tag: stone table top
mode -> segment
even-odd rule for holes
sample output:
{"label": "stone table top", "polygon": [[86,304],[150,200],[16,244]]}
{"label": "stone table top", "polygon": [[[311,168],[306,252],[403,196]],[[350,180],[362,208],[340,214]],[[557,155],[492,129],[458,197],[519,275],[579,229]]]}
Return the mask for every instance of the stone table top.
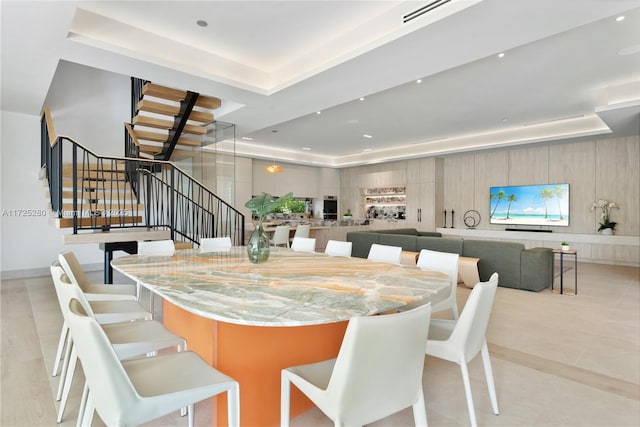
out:
{"label": "stone table top", "polygon": [[445,299],[449,292],[448,278],[441,272],[419,270],[415,267],[376,262],[360,258],[333,257],[320,253],[295,252],[285,248],[272,248],[268,262],[254,265],[248,259],[245,247],[233,247],[229,252],[202,252],[198,249],[178,250],[173,256],[131,255],[113,259],[112,267],[179,307],[203,317],[235,324],[258,326],[305,326],[343,321],[355,316],[376,314],[422,300],[435,303]]}

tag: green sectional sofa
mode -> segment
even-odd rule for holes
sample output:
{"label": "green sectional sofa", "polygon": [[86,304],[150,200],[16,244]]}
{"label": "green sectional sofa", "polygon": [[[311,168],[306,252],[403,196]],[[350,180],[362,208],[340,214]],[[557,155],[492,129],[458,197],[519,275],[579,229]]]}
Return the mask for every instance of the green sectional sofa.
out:
{"label": "green sectional sofa", "polygon": [[416,252],[426,249],[443,252],[456,253],[463,257],[478,258],[478,273],[481,281],[487,281],[493,272],[499,272],[499,286],[534,291],[539,291],[552,285],[553,276],[553,254],[550,248],[539,248],[525,249],[523,244],[515,242],[445,238],[440,233],[432,232],[421,232],[411,228],[400,229],[357,231],[347,233],[346,239],[353,243],[352,256],[366,258],[371,244],[375,243],[402,247],[404,251]]}

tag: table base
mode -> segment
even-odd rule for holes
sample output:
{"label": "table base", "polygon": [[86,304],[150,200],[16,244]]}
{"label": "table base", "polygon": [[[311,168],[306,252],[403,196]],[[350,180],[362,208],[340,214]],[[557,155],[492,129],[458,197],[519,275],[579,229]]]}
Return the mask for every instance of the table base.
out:
{"label": "table base", "polygon": [[[337,356],[348,322],[342,322],[311,326],[289,327],[266,327],[238,325],[209,319],[190,313],[164,300],[163,305],[163,321],[166,327],[187,339],[189,349],[199,354],[205,361],[238,381],[240,385],[240,423],[245,426],[277,426],[280,422],[280,372],[283,368],[326,360]],[[292,386],[291,401],[291,418],[313,407],[313,403]],[[214,413],[213,426],[227,426],[226,395],[214,398],[213,407]]]}

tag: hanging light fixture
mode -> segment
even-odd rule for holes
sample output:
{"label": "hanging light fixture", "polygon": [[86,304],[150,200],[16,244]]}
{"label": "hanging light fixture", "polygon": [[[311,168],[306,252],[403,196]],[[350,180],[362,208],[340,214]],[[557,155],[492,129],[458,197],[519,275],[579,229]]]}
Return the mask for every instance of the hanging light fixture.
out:
{"label": "hanging light fixture", "polygon": [[275,163],[275,158],[273,162],[273,163],[264,167],[264,170],[269,173],[273,174],[277,174],[282,172],[283,171],[283,167]]}
{"label": "hanging light fixture", "polygon": [[[275,159],[274,157],[273,159],[273,163],[264,167],[264,170],[269,173],[273,174],[277,174],[282,172],[283,171],[283,167],[279,165],[276,164]],[[274,134],[278,132],[276,128],[271,132],[274,133]]]}

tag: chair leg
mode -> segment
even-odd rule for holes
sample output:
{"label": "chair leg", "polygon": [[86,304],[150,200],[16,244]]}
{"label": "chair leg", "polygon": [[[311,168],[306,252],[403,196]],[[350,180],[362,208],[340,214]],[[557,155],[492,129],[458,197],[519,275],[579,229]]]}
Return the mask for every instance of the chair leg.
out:
{"label": "chair leg", "polygon": [[89,391],[85,410],[80,426],[83,427],[91,427],[93,419],[93,416],[95,409],[91,392]]}
{"label": "chair leg", "polygon": [[426,410],[424,395],[422,387],[420,387],[418,399],[413,406],[413,410],[414,420],[416,427],[428,426]]}
{"label": "chair leg", "polygon": [[472,397],[470,380],[466,361],[462,360],[460,364],[463,380],[468,409],[471,425],[473,427],[477,427],[477,423],[475,413],[473,401]]}
{"label": "chair leg", "polygon": [[77,356],[76,351],[74,346],[71,352],[68,369],[65,376],[60,378],[60,382],[64,384],[57,416],[57,421],[59,424],[62,420],[68,399],[71,386],[77,363]]}
{"label": "chair leg", "polygon": [[227,392],[228,414],[228,425],[231,427],[239,427],[240,423],[240,411],[239,388],[239,384],[235,383]]}
{"label": "chair leg", "polygon": [[60,378],[57,392],[56,397],[56,401],[60,401],[61,399],[65,380],[67,372],[72,349],[73,345],[72,339],[70,334],[67,335],[67,340],[65,352],[63,360],[62,368],[60,374]]}
{"label": "chair leg", "polygon": [[65,320],[62,327],[58,344],[52,375],[53,377],[57,376],[60,367],[60,363],[67,339],[67,334],[68,336],[69,330]]}
{"label": "chair leg", "polygon": [[289,427],[290,409],[290,382],[283,371],[281,374],[281,406],[280,427]]}
{"label": "chair leg", "polygon": [[188,404],[188,426],[190,427],[194,427],[194,414],[195,406],[194,404],[190,404],[189,406]]}
{"label": "chair leg", "polygon": [[83,388],[83,390],[80,404],[77,418],[77,422],[76,427],[81,427],[82,421],[83,420],[85,411],[86,411],[88,395],[89,395],[89,390],[87,382],[85,381]]}
{"label": "chair leg", "polygon": [[492,406],[493,411],[495,415],[499,415],[499,411],[493,375],[491,363],[487,345],[485,340],[482,348],[481,353],[487,384]]}

